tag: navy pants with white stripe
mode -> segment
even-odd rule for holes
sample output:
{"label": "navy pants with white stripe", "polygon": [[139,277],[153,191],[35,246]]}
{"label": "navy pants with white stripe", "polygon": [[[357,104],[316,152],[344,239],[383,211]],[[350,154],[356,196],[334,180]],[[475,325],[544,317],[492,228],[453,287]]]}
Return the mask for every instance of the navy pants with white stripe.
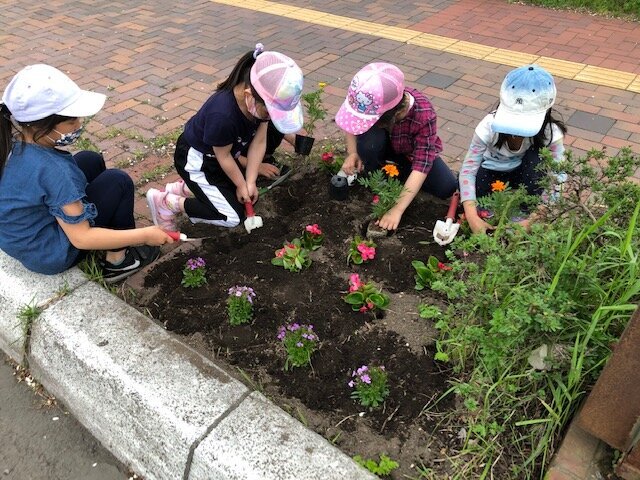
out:
{"label": "navy pants with white stripe", "polygon": [[[236,187],[233,183],[221,170],[213,153],[204,154],[189,146],[182,134],[177,141],[174,157],[174,162],[177,171],[195,197],[186,198],[184,205],[185,213],[193,223],[205,223],[229,228],[238,226],[245,217],[244,206],[236,198]],[[282,141],[284,135],[276,130],[270,121],[267,132],[266,155],[271,155]],[[207,167],[211,165],[215,166],[214,170],[218,174],[212,174],[212,169]],[[243,152],[244,157],[248,152]]]}

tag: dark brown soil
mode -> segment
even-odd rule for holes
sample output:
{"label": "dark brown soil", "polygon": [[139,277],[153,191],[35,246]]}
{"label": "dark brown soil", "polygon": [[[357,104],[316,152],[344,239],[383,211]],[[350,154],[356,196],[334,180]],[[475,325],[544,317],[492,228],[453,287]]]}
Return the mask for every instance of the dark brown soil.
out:
{"label": "dark brown soil", "polygon": [[[434,410],[424,409],[446,390],[448,377],[433,360],[435,332],[432,321],[418,317],[418,306],[420,302],[441,303],[436,299],[415,291],[412,259],[426,260],[430,254],[444,259],[444,249],[431,241],[432,226],[447,210],[446,204],[421,193],[403,217],[400,228],[394,235],[375,240],[378,246],[375,260],[359,266],[347,265],[346,258],[350,239],[365,230],[371,194],[361,186],[351,187],[348,202],[331,201],[328,195],[329,176],[320,172],[296,172],[289,180],[263,196],[256,206],[256,213],[264,218],[264,227],[247,234],[242,227],[230,230],[201,225],[183,225],[183,232],[192,237],[211,237],[185,251],[186,244],[157,264],[146,277],[144,293],[138,296],[138,307],[145,308],[168,329],[185,336],[185,341],[209,355],[227,363],[230,373],[259,390],[308,426],[336,444],[348,454],[377,459],[380,453],[387,454],[402,465],[390,478],[419,478],[416,466],[435,466],[432,461],[451,439],[434,435]],[[294,321],[313,324],[321,342],[320,348],[312,357],[312,367],[284,371],[285,352],[276,337],[278,326]],[[351,389],[347,385],[352,370],[369,363],[384,364],[389,375],[390,394],[382,408],[369,411],[350,398]],[[317,223],[326,235],[323,247],[312,253],[313,265],[299,273],[292,273],[271,264],[274,253],[285,241],[301,235],[305,225]],[[389,310],[376,316],[354,312],[343,300],[350,273],[359,273],[363,280],[375,282],[391,296]],[[236,284],[252,286],[257,294],[255,317],[251,325],[234,327],[227,322],[225,299],[228,288]],[[206,260],[208,284],[200,289],[181,288],[182,269],[187,259],[198,255]],[[451,406],[442,402],[435,409],[441,411]]]}

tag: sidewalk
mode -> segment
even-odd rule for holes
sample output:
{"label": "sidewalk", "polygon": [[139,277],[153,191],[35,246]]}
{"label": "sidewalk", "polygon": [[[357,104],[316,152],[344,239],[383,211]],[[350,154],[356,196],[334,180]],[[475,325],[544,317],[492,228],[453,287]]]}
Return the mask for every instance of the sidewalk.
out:
{"label": "sidewalk", "polygon": [[[512,4],[497,0],[434,0],[418,5],[407,0],[366,2],[306,0],[282,3],[254,0],[196,0],[186,7],[164,0],[134,6],[128,2],[54,0],[46,4],[19,4],[3,0],[3,32],[0,38],[0,83],[3,87],[20,67],[43,61],[65,70],[83,87],[109,95],[104,109],[89,123],[87,139],[104,151],[108,166],[126,169],[138,184],[137,216],[140,225],[150,223],[144,193],[149,187],[164,182],[163,176],[175,177],[171,157],[151,147],[148,139],[167,140],[202,104],[243,53],[259,41],[294,58],[305,72],[307,91],[320,81],[328,83],[325,103],[332,115],[342,102],[352,75],[368,61],[394,62],[405,72],[407,83],[428,93],[437,110],[445,160],[458,169],[478,121],[498,104],[499,84],[512,66],[538,60],[555,73],[558,90],[557,108],[570,128],[565,143],[578,154],[605,145],[610,154],[627,145],[640,153],[640,24]],[[37,371],[67,396],[89,391],[87,372],[104,388],[74,405],[60,395],[79,419],[125,463],[132,463],[149,478],[172,478],[157,471],[168,464],[186,478],[205,478],[207,463],[243,453],[250,443],[234,448],[232,432],[249,435],[242,422],[266,411],[295,435],[304,432],[207,360],[179,346],[179,341],[126,307],[122,302],[80,278],[76,272],[49,281],[25,272],[0,255],[3,278],[0,290],[0,337],[16,324],[8,316],[37,295],[39,300],[51,298],[70,277],[72,294],[47,308],[31,352]],[[333,474],[356,478],[361,472],[311,435],[305,438],[323,452],[319,459],[339,459]],[[174,361],[197,379],[210,397],[183,395],[193,386],[181,384]],[[251,440],[267,442],[255,454],[276,455],[271,446],[282,443],[265,422],[265,436]],[[330,120],[318,134],[337,136],[335,124]],[[138,436],[147,435],[157,433],[156,443],[143,444]],[[14,355],[20,354],[14,343],[0,343]],[[226,393],[220,403],[207,404],[218,395],[217,387]],[[161,457],[171,441],[175,456]],[[169,382],[165,391],[150,386],[161,381]],[[254,454],[251,469],[265,467]],[[210,441],[217,433],[224,436],[224,443]],[[182,402],[196,401],[193,412]],[[87,307],[97,301],[102,311]],[[120,431],[127,431],[126,441],[121,441]],[[239,465],[223,465],[231,471]]]}

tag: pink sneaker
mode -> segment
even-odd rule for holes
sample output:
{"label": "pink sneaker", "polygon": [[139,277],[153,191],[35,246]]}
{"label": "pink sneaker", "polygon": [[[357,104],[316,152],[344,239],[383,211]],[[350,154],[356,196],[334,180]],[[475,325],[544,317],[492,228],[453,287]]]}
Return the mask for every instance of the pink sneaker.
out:
{"label": "pink sneaker", "polygon": [[175,218],[175,213],[170,210],[167,205],[165,199],[169,192],[162,192],[156,189],[150,188],[146,195],[148,204],[154,224],[166,231],[177,231],[177,228]]}
{"label": "pink sneaker", "polygon": [[191,192],[185,183],[183,179],[178,180],[178,181],[166,184],[164,191],[178,196],[187,197],[191,195]]}

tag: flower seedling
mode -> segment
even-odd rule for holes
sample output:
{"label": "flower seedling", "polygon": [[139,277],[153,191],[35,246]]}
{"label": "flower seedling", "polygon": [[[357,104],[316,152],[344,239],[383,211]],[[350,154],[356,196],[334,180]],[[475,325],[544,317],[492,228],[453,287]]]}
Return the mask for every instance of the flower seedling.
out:
{"label": "flower seedling", "polygon": [[200,257],[192,258],[187,261],[183,270],[183,277],[181,283],[184,287],[195,288],[200,287],[207,283],[206,274],[206,263],[204,259]]}
{"label": "flower seedling", "polygon": [[326,86],[326,83],[320,82],[317,89],[312,92],[304,94],[301,97],[303,104],[307,114],[305,116],[306,121],[304,122],[303,127],[307,133],[308,136],[313,136],[315,128],[317,122],[325,119],[328,110],[323,106],[322,99],[322,95]]}
{"label": "flower seedling", "polygon": [[336,156],[333,151],[326,151],[321,154],[319,165],[320,169],[325,171],[330,174],[333,175],[337,174],[341,169],[345,159],[341,156]]}
{"label": "flower seedling", "polygon": [[352,310],[364,313],[368,311],[381,310],[386,309],[390,302],[389,297],[371,283],[365,283],[361,281],[358,274],[351,274],[349,281],[349,293],[343,298],[345,302],[351,306]]}
{"label": "flower seedling", "polygon": [[284,368],[287,370],[291,367],[299,367],[311,364],[311,355],[316,350],[319,339],[313,330],[313,325],[294,323],[279,327],[277,338],[282,341],[287,353],[287,357]]}
{"label": "flower seedling", "polygon": [[531,211],[539,202],[539,197],[532,195],[528,195],[525,189],[521,187],[515,190],[510,188],[509,184],[496,179],[491,185],[491,193],[478,199],[478,215],[488,223],[495,226],[504,225],[511,222],[517,222],[529,215],[522,211]]}
{"label": "flower seedling", "polygon": [[354,389],[350,397],[358,400],[362,406],[372,408],[379,406],[390,393],[387,382],[387,375],[384,366],[370,366],[364,365],[353,371],[348,386]]}
{"label": "flower seedling", "polygon": [[424,262],[416,260],[412,261],[412,265],[416,272],[415,279],[416,283],[415,288],[417,290],[422,290],[427,287],[430,287],[433,282],[442,278],[443,273],[451,270],[453,268],[439,261],[435,256],[430,256],[426,265]]}
{"label": "flower seedling", "polygon": [[361,177],[357,180],[360,184],[368,188],[373,192],[372,205],[372,214],[377,219],[381,218],[395,205],[405,189],[404,185],[396,178],[399,174],[398,168],[394,165],[390,164],[379,170],[374,171],[368,177]]}
{"label": "flower seedling", "polygon": [[376,252],[376,245],[373,241],[364,239],[363,239],[357,234],[351,242],[347,258],[347,263],[351,262],[355,264],[361,264],[364,262],[374,259]]}
{"label": "flower seedling", "polygon": [[303,247],[309,250],[316,250],[321,247],[324,240],[324,235],[321,230],[317,224],[310,224],[305,227],[302,238],[302,243]]}
{"label": "flower seedling", "polygon": [[311,260],[309,257],[309,250],[303,246],[302,246],[300,238],[295,238],[292,242],[284,244],[283,248],[276,250],[275,257],[270,261],[274,265],[280,266],[292,272],[298,272],[310,266]]}
{"label": "flower seedling", "polygon": [[256,295],[254,291],[251,287],[236,285],[228,289],[228,297],[226,301],[227,305],[227,311],[230,324],[236,326],[241,324],[250,322],[253,316],[253,306]]}

